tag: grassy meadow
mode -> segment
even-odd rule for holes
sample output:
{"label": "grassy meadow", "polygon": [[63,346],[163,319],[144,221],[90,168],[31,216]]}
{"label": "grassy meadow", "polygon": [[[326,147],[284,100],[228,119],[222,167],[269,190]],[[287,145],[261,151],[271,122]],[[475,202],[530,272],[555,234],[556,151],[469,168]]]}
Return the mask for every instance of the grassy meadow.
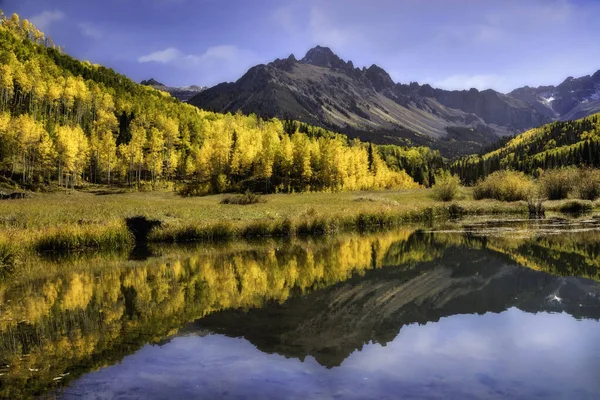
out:
{"label": "grassy meadow", "polygon": [[[59,252],[87,249],[113,249],[129,247],[134,243],[126,225],[126,218],[142,216],[150,220],[160,221],[161,225],[152,231],[149,240],[156,242],[177,242],[245,237],[285,236],[327,234],[343,231],[368,231],[410,222],[439,220],[462,215],[507,214],[527,214],[528,210],[526,201],[507,202],[488,199],[474,201],[471,188],[460,187],[452,202],[437,201],[431,189],[416,189],[392,191],[280,194],[260,196],[256,204],[238,204],[227,195],[217,195],[201,197],[182,197],[172,192],[139,192],[96,187],[80,191],[59,191],[51,193],[33,193],[28,199],[0,201],[0,259],[14,260],[14,251],[31,250],[42,253],[52,251]],[[545,201],[546,211],[560,211],[569,201]]]}

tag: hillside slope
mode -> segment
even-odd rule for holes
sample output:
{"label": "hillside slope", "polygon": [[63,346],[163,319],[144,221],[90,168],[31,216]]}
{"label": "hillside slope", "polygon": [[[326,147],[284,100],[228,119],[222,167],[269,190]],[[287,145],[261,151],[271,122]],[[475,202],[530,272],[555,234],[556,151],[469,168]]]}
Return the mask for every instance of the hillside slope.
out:
{"label": "hillside slope", "polygon": [[529,130],[517,136],[498,148],[483,155],[466,157],[455,162],[452,166],[453,171],[459,174],[465,183],[473,183],[491,173],[500,169],[511,169],[523,171],[527,173],[534,173],[539,169],[544,169],[568,166],[577,166],[600,167],[600,113],[577,120],[569,121],[559,121]]}
{"label": "hillside slope", "polygon": [[190,100],[191,104],[210,111],[255,113],[260,116],[295,119],[317,125],[342,130],[360,138],[385,143],[412,143],[428,145],[439,149],[448,155],[473,153],[502,136],[513,134],[552,121],[551,117],[540,113],[527,102],[490,90],[447,91],[413,83],[407,85],[394,82],[386,71],[375,65],[368,68],[355,68],[352,62],[342,60],[328,48],[317,46],[307,52],[306,56],[298,61],[292,54],[289,58],[253,67],[235,83],[222,83],[199,94]]}
{"label": "hillside slope", "polygon": [[164,185],[186,187],[185,194],[201,194],[251,190],[262,191],[349,190],[414,187],[418,184],[399,167],[399,160],[408,159],[412,165],[402,162],[403,168],[414,167],[415,177],[432,174],[430,162],[439,163],[439,156],[428,149],[414,150],[395,148],[384,159],[376,147],[350,140],[346,136],[292,121],[265,120],[252,116],[221,114],[204,111],[174,99],[167,93],[136,83],[110,69],[72,58],[55,46],[32,24],[16,15],[5,19],[0,12],[0,176],[31,189],[41,189],[52,183],[74,188],[86,182],[126,185],[143,189]]}

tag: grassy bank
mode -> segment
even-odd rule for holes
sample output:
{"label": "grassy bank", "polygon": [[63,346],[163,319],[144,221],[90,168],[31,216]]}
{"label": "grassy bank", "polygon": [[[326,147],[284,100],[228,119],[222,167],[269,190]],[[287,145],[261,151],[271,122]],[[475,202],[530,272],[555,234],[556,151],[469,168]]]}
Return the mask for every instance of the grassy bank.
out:
{"label": "grassy bank", "polygon": [[[447,203],[434,200],[430,190],[421,189],[397,191],[329,193],[279,194],[264,196],[265,201],[250,205],[223,204],[224,195],[190,198],[183,198],[169,192],[154,192],[146,193],[105,190],[33,194],[29,199],[0,202],[0,242],[13,253],[26,250],[59,252],[86,249],[117,248],[131,246],[133,242],[125,223],[126,218],[141,216],[161,222],[161,226],[155,229],[149,237],[150,241],[175,242],[222,239],[242,237],[246,238],[272,236],[320,235],[346,231],[366,231],[395,226],[408,222],[439,220],[461,215],[506,214],[527,214],[527,204],[523,202],[503,202],[492,200],[473,201],[471,189],[462,188],[457,200]],[[546,210],[560,209],[562,202],[546,202]]]}

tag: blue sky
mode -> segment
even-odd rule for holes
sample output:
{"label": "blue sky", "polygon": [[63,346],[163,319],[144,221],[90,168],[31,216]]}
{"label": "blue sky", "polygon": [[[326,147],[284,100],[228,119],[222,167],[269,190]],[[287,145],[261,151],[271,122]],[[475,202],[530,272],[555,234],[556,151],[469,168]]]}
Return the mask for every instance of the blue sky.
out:
{"label": "blue sky", "polygon": [[109,66],[137,81],[153,77],[168,85],[213,85],[223,81],[236,81],[250,66],[294,54],[300,59],[309,48],[318,44],[331,47],[341,58],[353,61],[356,66],[368,66],[375,63],[387,70],[395,81],[406,83],[414,81],[448,89],[491,88],[506,92],[523,85],[559,84],[565,77],[586,75],[600,69],[600,46],[597,22],[600,15],[600,1],[592,0],[257,0],[0,0],[0,5],[7,15],[16,12],[35,23],[73,56]]}

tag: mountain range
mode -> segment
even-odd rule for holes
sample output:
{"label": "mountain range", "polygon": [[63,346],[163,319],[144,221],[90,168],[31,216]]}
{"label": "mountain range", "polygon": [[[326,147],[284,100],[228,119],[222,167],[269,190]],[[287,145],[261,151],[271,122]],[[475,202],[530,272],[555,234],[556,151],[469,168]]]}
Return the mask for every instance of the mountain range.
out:
{"label": "mountain range", "polygon": [[476,89],[453,91],[433,88],[429,85],[395,83],[385,70],[376,65],[357,69],[352,62],[343,60],[327,47],[316,46],[299,61],[294,55],[250,68],[240,79],[232,83],[222,83],[199,93],[188,101],[192,104],[210,111],[254,113],[262,117],[277,117],[281,119],[293,119],[343,132],[351,136],[379,143],[426,145],[439,150],[447,157],[477,152],[504,136],[517,134],[531,128],[557,120],[583,116],[600,111],[600,71],[593,75],[577,79],[571,78],[559,85],[534,88],[524,87],[505,94],[490,89],[481,91]]}
{"label": "mountain range", "polygon": [[524,101],[531,105],[540,113],[553,119],[562,120],[572,120],[585,117],[600,111],[600,70],[594,74],[578,78],[569,77],[563,82],[557,86],[542,86],[534,88],[527,86],[513,90],[508,95],[514,98]]}
{"label": "mountain range", "polygon": [[151,79],[140,82],[141,85],[150,86],[158,90],[164,91],[170,93],[174,97],[178,99],[183,102],[187,102],[188,101],[202,91],[207,89],[207,87],[200,86],[194,85],[183,87],[170,87],[163,84],[152,78]]}

